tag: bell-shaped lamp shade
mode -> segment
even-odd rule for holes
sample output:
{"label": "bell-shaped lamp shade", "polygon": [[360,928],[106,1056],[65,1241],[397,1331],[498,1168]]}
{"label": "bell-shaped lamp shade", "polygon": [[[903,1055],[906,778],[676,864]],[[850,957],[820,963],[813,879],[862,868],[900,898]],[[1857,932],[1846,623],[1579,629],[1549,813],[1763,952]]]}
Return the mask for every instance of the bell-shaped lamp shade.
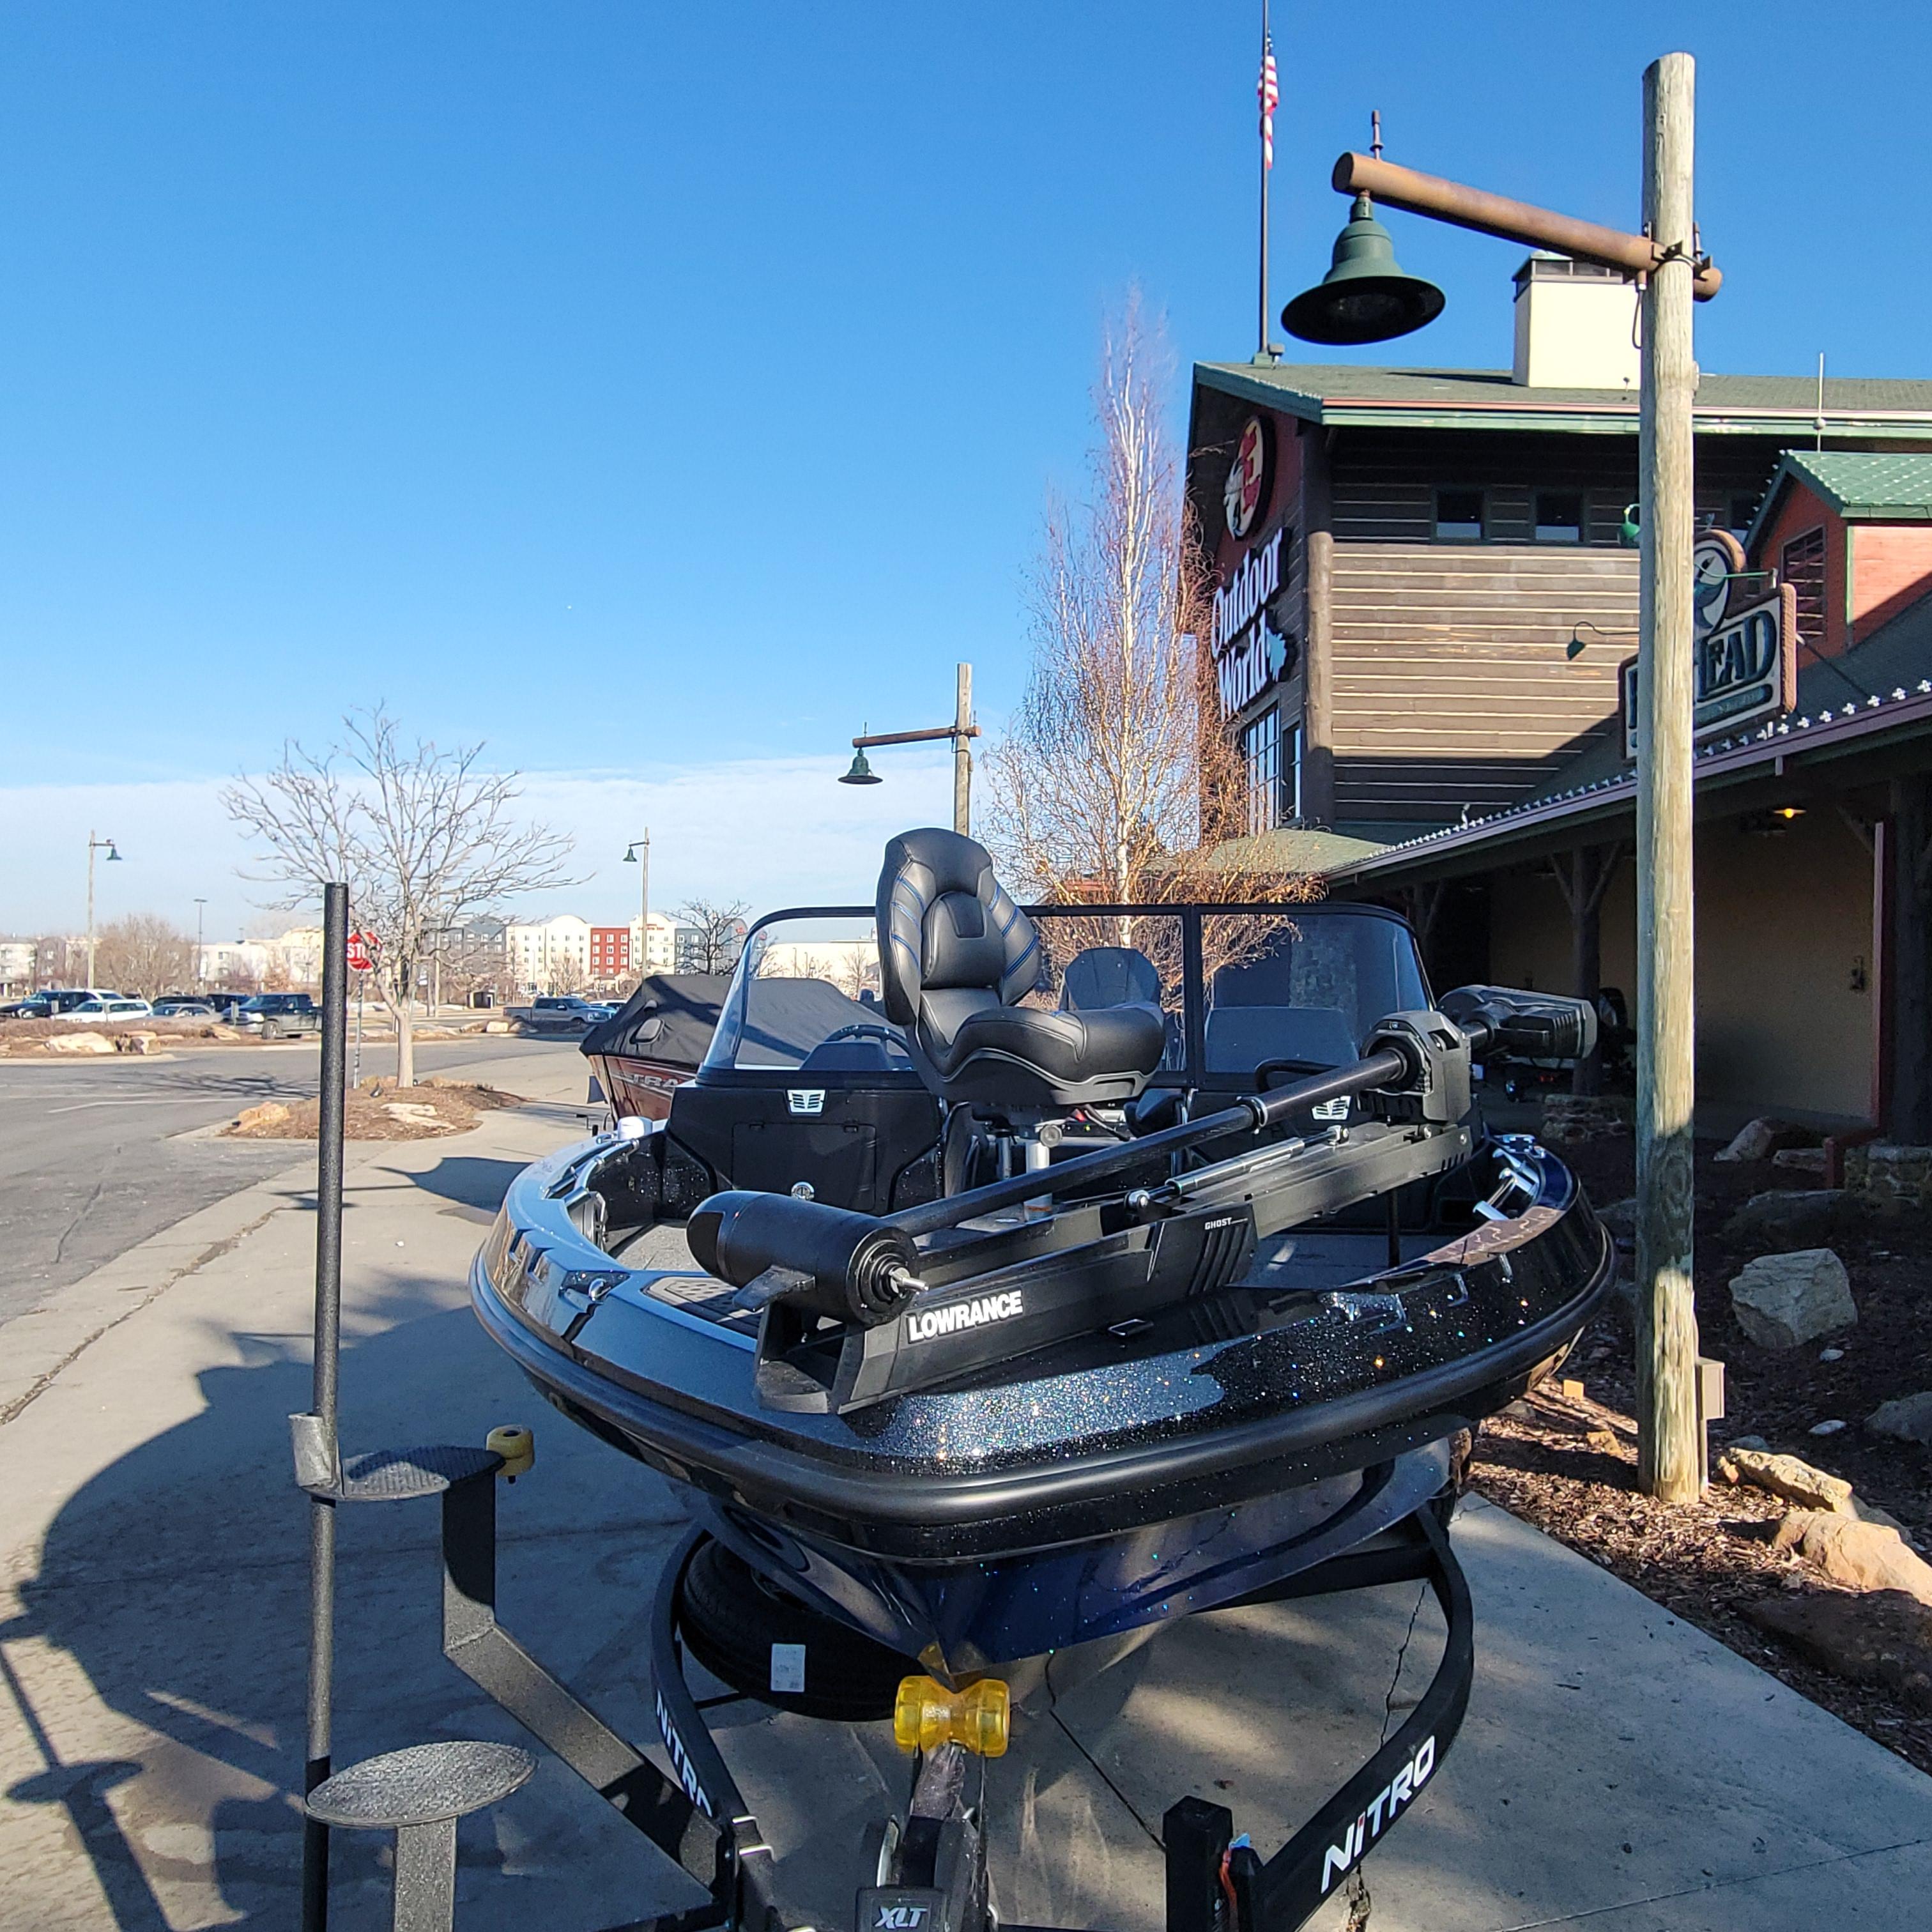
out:
{"label": "bell-shaped lamp shade", "polygon": [[1351,218],[1334,243],[1331,268],[1319,284],[1292,299],[1282,310],[1283,326],[1300,339],[1323,344],[1351,345],[1391,340],[1421,328],[1442,311],[1446,297],[1436,285],[1400,271],[1388,232],[1375,218],[1370,197],[1364,193],[1356,196]]}
{"label": "bell-shaped lamp shade", "polygon": [[838,782],[844,784],[859,785],[875,784],[883,782],[872,770],[862,748],[856,751],[850,767],[847,773],[842,776]]}
{"label": "bell-shaped lamp shade", "polygon": [[120,862],[122,855],[119,854],[114,842],[110,839],[107,843],[108,848],[106,856],[106,862]]}

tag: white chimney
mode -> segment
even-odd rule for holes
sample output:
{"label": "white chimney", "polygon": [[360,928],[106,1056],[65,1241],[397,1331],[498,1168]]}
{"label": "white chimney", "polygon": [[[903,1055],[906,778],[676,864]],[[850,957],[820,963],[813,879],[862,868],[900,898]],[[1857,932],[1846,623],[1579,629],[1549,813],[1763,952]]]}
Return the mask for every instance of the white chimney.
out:
{"label": "white chimney", "polygon": [[1515,276],[1514,380],[1526,387],[1636,390],[1639,387],[1640,360],[1637,332],[1638,290],[1616,269],[1539,252],[1527,259]]}

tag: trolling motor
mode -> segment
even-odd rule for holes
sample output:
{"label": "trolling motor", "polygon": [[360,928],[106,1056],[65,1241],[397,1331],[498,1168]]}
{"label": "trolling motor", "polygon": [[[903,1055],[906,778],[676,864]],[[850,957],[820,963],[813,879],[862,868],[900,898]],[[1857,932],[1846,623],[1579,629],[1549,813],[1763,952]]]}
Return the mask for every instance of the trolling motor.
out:
{"label": "trolling motor", "polygon": [[[790,1328],[822,1316],[866,1330],[896,1322],[926,1287],[916,1239],[1042,1197],[1088,1190],[1096,1182],[1173,1154],[1240,1133],[1258,1134],[1335,1100],[1359,1096],[1374,1118],[1388,1124],[1433,1130],[1430,1148],[1349,1146],[1342,1135],[1329,1136],[1328,1160],[1301,1166],[1341,1170],[1304,1206],[1320,1212],[1436,1170],[1468,1154],[1468,1134],[1455,1131],[1471,1110],[1472,1062],[1493,1052],[1550,1059],[1578,1059],[1594,1047],[1597,1016],[1586,1001],[1479,985],[1444,994],[1439,1008],[1393,1013],[1371,1028],[1359,1061],[1239,1100],[1227,1108],[1099,1150],[880,1218],[792,1196],[730,1190],[710,1196],[690,1216],[687,1232],[692,1253],[706,1271],[740,1289],[742,1306],[786,1313]],[[1205,1201],[1214,1196],[1217,1176],[1249,1195],[1258,1161],[1286,1168],[1322,1144],[1298,1139],[1190,1172],[1187,1186],[1137,1190],[1129,1204],[1150,1212],[1179,1200]],[[1280,1213],[1263,1214],[1257,1202],[1256,1222],[1286,1226]]]}

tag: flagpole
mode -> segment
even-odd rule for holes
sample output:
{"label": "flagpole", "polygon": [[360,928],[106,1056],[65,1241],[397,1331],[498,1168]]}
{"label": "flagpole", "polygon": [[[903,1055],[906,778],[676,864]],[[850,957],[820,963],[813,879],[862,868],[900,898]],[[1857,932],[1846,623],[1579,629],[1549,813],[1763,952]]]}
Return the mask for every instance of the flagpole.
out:
{"label": "flagpole", "polygon": [[[1268,290],[1268,264],[1270,211],[1268,141],[1264,130],[1260,140],[1258,291],[1256,360],[1264,360],[1268,354],[1270,332]],[[1262,0],[1262,59],[1264,71],[1271,44],[1268,0]],[[1268,118],[1264,102],[1262,120]]]}

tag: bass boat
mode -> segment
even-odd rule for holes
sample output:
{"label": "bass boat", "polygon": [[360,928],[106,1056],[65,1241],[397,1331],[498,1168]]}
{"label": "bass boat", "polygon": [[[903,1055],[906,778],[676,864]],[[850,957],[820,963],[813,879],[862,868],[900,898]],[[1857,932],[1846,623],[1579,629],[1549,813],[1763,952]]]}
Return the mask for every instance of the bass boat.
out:
{"label": "bass boat", "polygon": [[[1596,1019],[1586,1003],[1482,986],[1432,997],[1411,928],[1369,904],[1017,907],[981,847],[956,833],[924,829],[890,842],[874,904],[777,912],[753,927],[702,1061],[660,1119],[632,1115],[520,1174],[472,1270],[472,1300],[482,1324],[553,1405],[685,1489],[700,1523],[670,1584],[685,1648],[736,1690],[820,1716],[898,1716],[919,1738],[918,1700],[1022,1695],[1048,1656],[1107,1660],[1174,1618],[1394,1575],[1430,1576],[1450,1618],[1450,1651],[1429,1699],[1336,1801],[1369,1802],[1366,1778],[1418,1786],[1452,1738],[1468,1685],[1468,1601],[1446,1540],[1447,1516],[1477,1427],[1558,1366],[1610,1289],[1611,1246],[1571,1172],[1534,1139],[1486,1131],[1476,1100],[1486,1067],[1586,1055]],[[1372,1838],[1330,1807],[1297,1840],[1296,1880],[1256,1922],[1298,1923]],[[720,1760],[666,1708],[658,1701],[674,1762],[729,1784]],[[932,1892],[939,1919],[974,1923],[971,1884]],[[910,1890],[902,1854],[880,1852],[877,1893]]]}

